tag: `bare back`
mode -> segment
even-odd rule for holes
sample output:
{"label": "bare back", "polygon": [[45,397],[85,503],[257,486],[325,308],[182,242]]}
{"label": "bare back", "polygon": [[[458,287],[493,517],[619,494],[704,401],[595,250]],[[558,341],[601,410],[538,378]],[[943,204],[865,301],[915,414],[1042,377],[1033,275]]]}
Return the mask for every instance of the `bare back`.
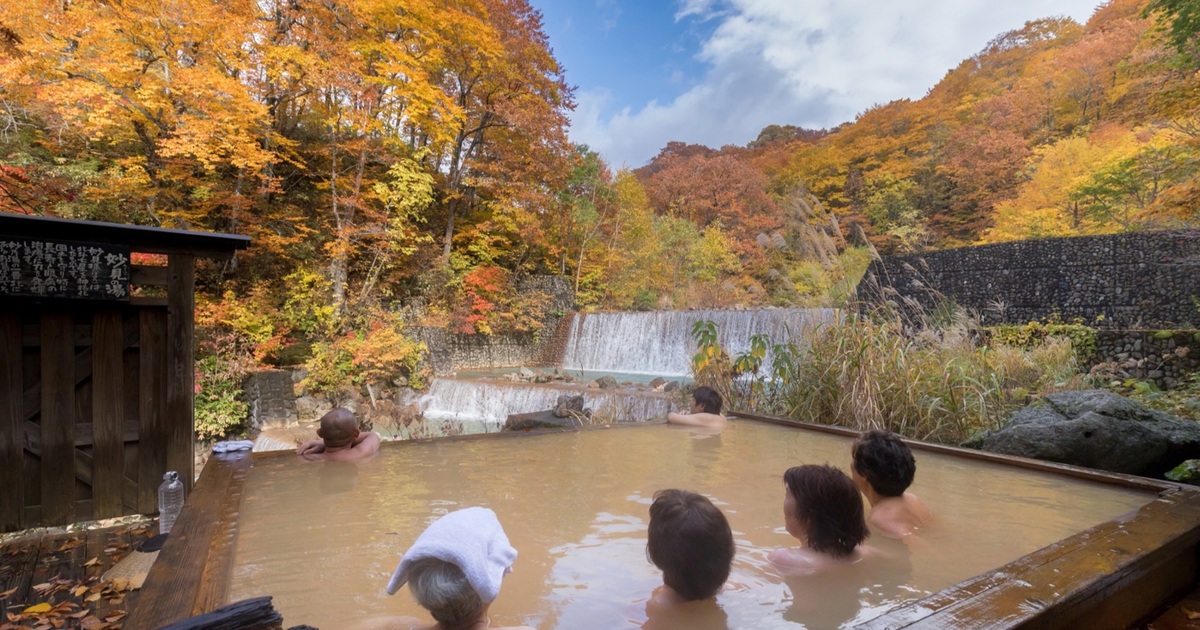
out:
{"label": "bare back", "polygon": [[690,413],[685,414],[672,412],[667,415],[667,423],[682,425],[722,429],[726,427],[728,422],[723,415],[704,412]]}
{"label": "bare back", "polygon": [[883,536],[899,539],[910,535],[928,522],[932,517],[932,513],[924,503],[915,495],[906,492],[898,497],[887,497],[872,506],[868,519],[869,525]]}

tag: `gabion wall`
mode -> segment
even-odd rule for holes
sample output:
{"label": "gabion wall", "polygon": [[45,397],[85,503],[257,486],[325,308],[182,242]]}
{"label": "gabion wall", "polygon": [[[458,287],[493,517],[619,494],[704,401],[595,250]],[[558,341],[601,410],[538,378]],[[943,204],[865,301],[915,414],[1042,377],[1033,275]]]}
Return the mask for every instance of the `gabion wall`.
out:
{"label": "gabion wall", "polygon": [[1134,233],[1116,235],[1029,240],[889,257],[872,262],[858,290],[863,310],[888,302],[910,314],[920,309],[930,313],[947,300],[976,311],[984,324],[1020,324],[1057,315],[1066,321],[1081,317],[1085,324],[1112,329],[1190,328],[1200,321],[1200,312],[1194,300],[1200,297],[1200,230]]}

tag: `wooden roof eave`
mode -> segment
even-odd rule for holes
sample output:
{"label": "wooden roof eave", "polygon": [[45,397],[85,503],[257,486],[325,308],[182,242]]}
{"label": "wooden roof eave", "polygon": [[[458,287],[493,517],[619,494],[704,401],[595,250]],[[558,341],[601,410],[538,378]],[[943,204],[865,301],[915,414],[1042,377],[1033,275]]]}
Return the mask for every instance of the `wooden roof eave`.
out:
{"label": "wooden roof eave", "polygon": [[25,215],[9,213],[0,213],[0,236],[84,242],[97,242],[128,246],[132,251],[159,254],[182,254],[221,260],[230,258],[238,250],[245,250],[250,245],[250,237],[241,235],[160,228],[154,227]]}

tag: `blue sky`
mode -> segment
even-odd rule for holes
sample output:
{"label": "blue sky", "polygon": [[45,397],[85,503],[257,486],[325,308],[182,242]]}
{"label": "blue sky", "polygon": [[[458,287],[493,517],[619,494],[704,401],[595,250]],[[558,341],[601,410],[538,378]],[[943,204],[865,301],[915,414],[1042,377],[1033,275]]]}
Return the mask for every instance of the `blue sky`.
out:
{"label": "blue sky", "polygon": [[991,39],[1032,19],[1066,15],[1084,23],[1101,0],[529,0],[544,15],[544,29],[570,83],[577,86],[577,107],[572,116],[571,138],[600,152],[614,167],[643,165],[671,139],[716,147],[750,142],[767,124],[788,124],[821,129],[845,122],[872,105],[902,98],[920,98],[957,63],[981,50]]}

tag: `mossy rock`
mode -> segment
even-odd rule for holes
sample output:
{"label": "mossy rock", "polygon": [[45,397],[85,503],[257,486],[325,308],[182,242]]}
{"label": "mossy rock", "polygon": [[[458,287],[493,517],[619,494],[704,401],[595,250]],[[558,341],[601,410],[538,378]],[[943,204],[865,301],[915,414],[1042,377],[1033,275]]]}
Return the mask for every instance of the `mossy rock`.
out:
{"label": "mossy rock", "polygon": [[1200,485],[1200,459],[1190,459],[1185,461],[1164,475],[1168,479],[1173,481],[1195,485]]}

